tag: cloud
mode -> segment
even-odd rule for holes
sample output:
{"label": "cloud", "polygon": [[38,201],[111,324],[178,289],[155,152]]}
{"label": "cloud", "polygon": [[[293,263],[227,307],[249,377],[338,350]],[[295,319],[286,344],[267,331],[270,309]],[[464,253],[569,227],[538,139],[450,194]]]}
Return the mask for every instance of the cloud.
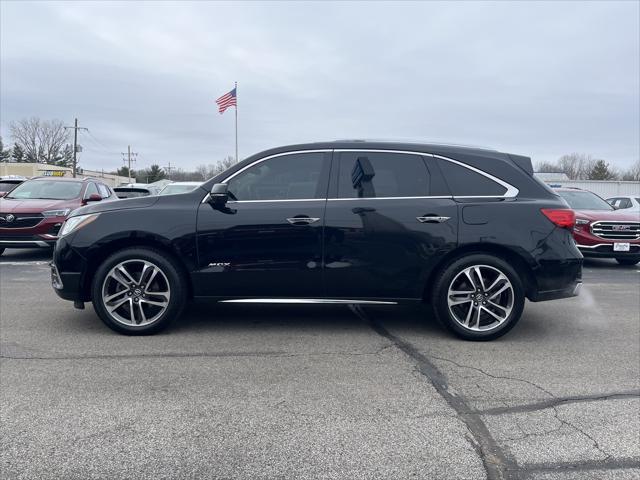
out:
{"label": "cloud", "polygon": [[10,121],[34,115],[72,122],[76,115],[92,136],[80,136],[85,148],[81,161],[85,167],[116,169],[128,144],[140,153],[140,168],[152,162],[190,167],[219,160],[234,153],[233,111],[218,115],[214,100],[238,83],[240,156],[281,144],[342,138],[409,138],[486,145],[546,161],[576,150],[604,158],[622,167],[640,158],[639,6],[637,2],[469,3],[245,3],[85,3],[3,2],[0,23],[0,129],[6,138]]}

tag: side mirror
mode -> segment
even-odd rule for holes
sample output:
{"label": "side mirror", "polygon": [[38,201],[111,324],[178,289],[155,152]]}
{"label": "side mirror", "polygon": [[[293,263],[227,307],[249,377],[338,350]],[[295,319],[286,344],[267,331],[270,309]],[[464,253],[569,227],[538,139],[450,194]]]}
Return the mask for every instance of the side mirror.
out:
{"label": "side mirror", "polygon": [[215,207],[220,208],[225,206],[228,200],[228,185],[223,183],[217,183],[212,186],[209,197],[209,203]]}
{"label": "side mirror", "polygon": [[94,194],[96,193],[89,195],[89,197],[84,200],[84,204],[85,203],[100,201],[102,200],[102,197],[98,194]]}

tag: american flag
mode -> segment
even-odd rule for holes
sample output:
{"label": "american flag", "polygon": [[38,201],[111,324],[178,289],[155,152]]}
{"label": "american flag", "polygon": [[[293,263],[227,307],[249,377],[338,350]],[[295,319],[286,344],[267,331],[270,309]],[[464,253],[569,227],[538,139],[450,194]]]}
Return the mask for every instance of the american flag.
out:
{"label": "american flag", "polygon": [[216,102],[218,105],[220,114],[224,113],[225,110],[231,106],[237,106],[236,95],[236,87],[229,92],[225,94],[216,100]]}

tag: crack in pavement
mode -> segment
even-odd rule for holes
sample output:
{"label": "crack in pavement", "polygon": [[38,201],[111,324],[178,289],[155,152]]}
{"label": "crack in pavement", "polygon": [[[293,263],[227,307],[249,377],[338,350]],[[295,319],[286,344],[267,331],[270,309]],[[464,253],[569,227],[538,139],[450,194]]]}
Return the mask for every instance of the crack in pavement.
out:
{"label": "crack in pavement", "polygon": [[226,352],[208,353],[204,352],[194,353],[170,353],[129,354],[113,355],[78,355],[56,356],[23,356],[13,356],[4,354],[0,354],[0,359],[33,361],[34,360],[74,360],[129,359],[152,358],[214,358],[237,357],[274,357],[278,358],[301,357],[324,356],[376,356],[381,354],[389,346],[386,346],[378,351],[372,352],[326,352],[304,353],[271,352],[267,351],[263,352]]}
{"label": "crack in pavement", "polygon": [[487,427],[482,420],[481,416],[470,409],[461,393],[455,394],[450,391],[446,378],[443,374],[431,361],[408,342],[392,334],[383,326],[368,316],[359,305],[349,305],[351,311],[374,330],[378,334],[387,339],[416,363],[417,368],[421,375],[429,380],[437,392],[456,413],[466,427],[470,434],[470,443],[479,456],[489,479],[494,480],[507,480],[517,478],[517,466],[513,460],[509,459],[493,438]]}
{"label": "crack in pavement", "polygon": [[561,473],[600,470],[608,470],[631,469],[640,468],[640,459],[632,458],[620,458],[613,460],[594,460],[571,462],[545,463],[535,464],[530,464],[521,468],[522,471],[521,478],[527,478],[537,473],[546,472],[556,472]]}
{"label": "crack in pavement", "polygon": [[528,380],[523,379],[515,377],[504,376],[494,375],[485,371],[481,368],[465,365],[459,363],[449,359],[432,355],[426,355],[430,358],[450,363],[455,365],[460,368],[472,369],[481,373],[491,378],[496,379],[501,379],[515,381],[524,383],[532,386],[538,389],[553,398],[557,398],[553,393],[538,385]]}
{"label": "crack in pavement", "polygon": [[616,400],[640,397],[640,390],[630,390],[626,391],[575,396],[559,397],[555,397],[551,400],[511,406],[490,408],[485,410],[476,410],[483,415],[499,415],[513,413],[522,413],[541,410],[567,404],[589,402]]}

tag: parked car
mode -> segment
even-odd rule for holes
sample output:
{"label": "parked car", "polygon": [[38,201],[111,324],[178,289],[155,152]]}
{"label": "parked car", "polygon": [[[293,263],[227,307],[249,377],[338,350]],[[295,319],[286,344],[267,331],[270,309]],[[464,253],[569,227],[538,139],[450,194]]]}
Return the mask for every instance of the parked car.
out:
{"label": "parked car", "polygon": [[558,188],[556,190],[576,212],[576,224],[574,230],[574,237],[579,249],[585,257],[614,258],[620,265],[634,265],[640,262],[640,216],[636,213],[617,210],[599,196],[589,191],[573,188]]}
{"label": "parked car", "polygon": [[161,190],[160,189],[159,195],[166,195],[186,193],[192,191],[202,184],[202,182],[175,182],[168,184]]}
{"label": "parked car", "polygon": [[146,186],[135,186],[132,183],[131,186],[120,186],[113,189],[119,199],[134,198],[148,196],[152,195],[156,195],[158,192],[151,188]]}
{"label": "parked car", "polygon": [[0,177],[0,198],[4,196],[18,185],[22,183],[27,180],[26,177],[19,176],[13,175],[8,176],[4,176]]}
{"label": "parked car", "polygon": [[607,198],[606,201],[615,208],[619,210],[623,210],[627,213],[637,212],[640,213],[640,197],[626,196],[619,196],[617,197]]}
{"label": "parked car", "polygon": [[85,179],[38,177],[23,182],[0,199],[0,255],[7,248],[53,247],[57,239],[62,224],[74,209],[92,202],[116,200],[116,196],[107,185],[96,179]]}
{"label": "parked car", "polygon": [[120,333],[134,335],[155,333],[179,316],[189,298],[206,298],[235,303],[389,304],[426,302],[433,305],[438,319],[460,338],[486,340],[501,336],[515,325],[522,313],[526,297],[535,302],[577,295],[581,285],[582,256],[571,237],[575,214],[557,194],[534,177],[530,158],[488,150],[442,145],[346,141],[280,147],[251,156],[187,194],[150,197],[85,207],[74,212],[64,225],[52,261],[52,284],[58,295],[81,308],[89,300],[104,323]]}

